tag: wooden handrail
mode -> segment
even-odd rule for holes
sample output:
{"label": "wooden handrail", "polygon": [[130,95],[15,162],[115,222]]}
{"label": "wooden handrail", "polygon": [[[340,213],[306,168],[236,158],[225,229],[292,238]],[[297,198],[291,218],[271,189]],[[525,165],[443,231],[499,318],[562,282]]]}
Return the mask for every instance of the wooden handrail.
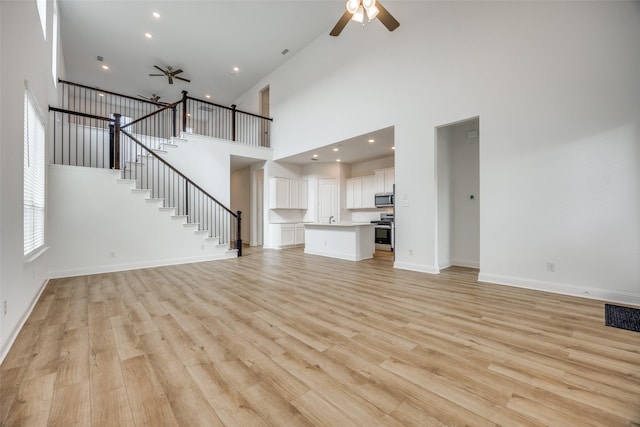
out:
{"label": "wooden handrail", "polygon": [[273,118],[268,117],[236,109],[234,106],[230,107],[225,106],[207,101],[187,96],[186,95],[186,99],[188,99],[200,102],[206,104],[232,111],[235,111],[236,113],[240,113],[267,120],[272,121],[273,121]]}
{"label": "wooden handrail", "polygon": [[150,149],[145,145],[129,133],[125,131],[120,128],[120,131],[128,137],[130,138],[137,144],[147,151],[158,160],[193,186],[220,206],[225,210],[232,216],[237,219],[237,214],[233,212],[223,204],[216,199],[194,182],[187,177],[181,172],[168,162],[156,154]]}
{"label": "wooden handrail", "polygon": [[93,87],[77,83],[71,82],[58,78],[58,82],[61,83],[86,89],[94,90],[100,92],[121,97],[141,102],[157,105],[167,105],[163,102],[154,102],[143,98],[139,98],[111,91],[102,89],[97,87]]}
{"label": "wooden handrail", "polygon": [[172,108],[181,102],[181,101],[176,102],[171,104],[168,104],[161,108],[148,114],[130,122],[120,128],[123,129],[137,123],[150,117],[170,108]]}
{"label": "wooden handrail", "polygon": [[70,114],[75,115],[86,118],[112,122],[115,120],[112,118],[98,116],[86,113],[78,112],[70,110],[62,109],[55,107],[49,106],[49,111],[51,111]]}

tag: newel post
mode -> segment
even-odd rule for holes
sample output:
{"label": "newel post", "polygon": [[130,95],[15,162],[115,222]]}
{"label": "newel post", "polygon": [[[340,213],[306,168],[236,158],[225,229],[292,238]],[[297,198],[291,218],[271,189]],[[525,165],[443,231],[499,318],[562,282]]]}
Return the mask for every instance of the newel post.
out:
{"label": "newel post", "polygon": [[175,105],[172,108],[172,135],[173,137],[177,137],[177,109]]}
{"label": "newel post", "polygon": [[241,227],[241,211],[237,211],[237,231],[236,242],[236,246],[238,257],[242,256],[242,248]]}
{"label": "newel post", "polygon": [[187,125],[187,119],[188,115],[187,106],[187,93],[189,93],[185,90],[182,91],[183,96],[182,101],[182,131],[186,133]]}
{"label": "newel post", "polygon": [[110,134],[113,130],[113,136],[110,135],[111,142],[110,157],[110,163],[113,169],[120,169],[120,136],[121,114],[115,112],[114,117],[114,124],[110,126]]}

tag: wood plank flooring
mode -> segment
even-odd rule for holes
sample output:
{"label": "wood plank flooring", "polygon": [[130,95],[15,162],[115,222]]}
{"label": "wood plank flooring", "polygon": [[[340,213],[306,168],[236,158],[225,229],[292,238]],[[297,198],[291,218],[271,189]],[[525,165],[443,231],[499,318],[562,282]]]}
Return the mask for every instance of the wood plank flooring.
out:
{"label": "wood plank flooring", "polygon": [[302,250],[251,250],[238,259],[51,280],[0,369],[0,423],[4,426],[428,426],[640,426],[640,334],[604,326],[604,302],[478,283],[476,269],[452,268],[436,276],[393,269],[390,256],[355,263],[302,254]]}

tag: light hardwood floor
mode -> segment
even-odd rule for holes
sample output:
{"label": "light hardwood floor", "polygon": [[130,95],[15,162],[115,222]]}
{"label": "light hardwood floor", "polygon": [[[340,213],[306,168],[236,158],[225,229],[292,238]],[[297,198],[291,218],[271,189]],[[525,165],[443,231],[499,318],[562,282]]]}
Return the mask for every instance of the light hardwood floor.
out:
{"label": "light hardwood floor", "polygon": [[393,269],[390,256],[355,263],[307,255],[297,250],[247,250],[244,257],[232,260],[51,280],[0,369],[0,422],[7,426],[251,426],[256,425],[393,426],[492,425],[515,426],[617,426],[640,425],[640,334],[604,326],[603,302],[480,283],[475,270],[454,267],[437,276]]}

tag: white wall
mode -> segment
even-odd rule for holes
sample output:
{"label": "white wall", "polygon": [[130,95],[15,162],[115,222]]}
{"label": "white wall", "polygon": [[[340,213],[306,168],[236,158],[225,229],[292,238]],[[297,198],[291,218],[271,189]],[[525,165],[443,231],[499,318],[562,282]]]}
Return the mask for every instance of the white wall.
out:
{"label": "white wall", "polygon": [[[402,24],[393,34],[375,22],[363,29],[351,23],[337,39],[324,34],[244,95],[244,108],[250,109],[260,88],[270,86],[274,158],[281,158],[365,133],[369,129],[394,126],[395,143],[396,189],[399,199],[408,198],[407,206],[397,206],[396,267],[431,272],[437,271],[434,127],[474,116],[482,117],[482,145],[480,149],[481,280],[640,304],[640,135],[640,49],[640,9],[637,2],[583,2],[394,2],[387,7]],[[556,263],[556,273],[546,272],[547,261]],[[358,87],[374,89],[353,92],[354,81]]]}
{"label": "white wall", "polygon": [[375,170],[380,169],[390,168],[394,167],[394,156],[390,156],[363,162],[355,163],[351,165],[351,177],[356,177],[373,175]]}
{"label": "white wall", "polygon": [[[52,9],[51,3],[47,1],[47,36],[44,40],[35,1],[0,1],[0,112],[0,183],[1,187],[0,224],[0,362],[5,355],[48,278],[50,252],[46,252],[32,262],[25,262],[23,255],[23,111],[24,81],[28,80],[31,89],[40,107],[46,113],[48,105],[55,102],[55,93],[51,71]],[[7,315],[1,309],[3,301],[7,301]]]}
{"label": "white wall", "polygon": [[231,155],[236,156],[256,159],[256,162],[263,160],[270,160],[272,156],[272,151],[266,148],[235,143],[215,138],[191,134],[183,134],[182,136],[187,142],[179,144],[177,149],[172,149],[161,156],[224,205],[229,207],[230,201],[230,188],[229,184],[231,173]]}
{"label": "white wall", "polygon": [[49,197],[56,202],[49,204],[48,218],[51,225],[49,233],[51,277],[65,277],[87,274],[224,258],[226,249],[218,250],[215,242],[207,241],[204,235],[194,233],[197,228],[182,226],[187,221],[172,218],[174,211],[158,211],[162,203],[144,200],[150,196],[143,192],[131,192],[131,184],[116,183],[121,172],[113,170],[68,166],[50,165],[48,169],[49,183]]}

